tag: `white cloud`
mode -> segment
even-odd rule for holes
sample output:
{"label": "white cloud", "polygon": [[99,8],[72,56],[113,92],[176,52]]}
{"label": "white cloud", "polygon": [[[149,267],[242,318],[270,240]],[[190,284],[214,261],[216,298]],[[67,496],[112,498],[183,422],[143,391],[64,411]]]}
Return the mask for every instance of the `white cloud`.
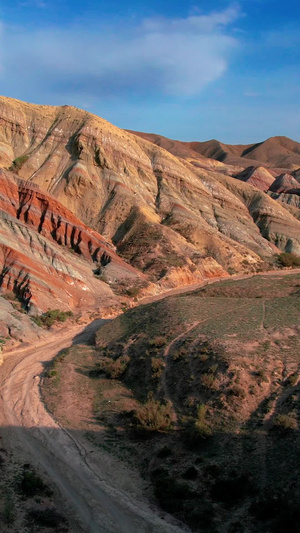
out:
{"label": "white cloud", "polygon": [[25,93],[38,92],[48,95],[63,95],[72,93],[86,97],[155,94],[190,97],[199,94],[204,87],[221,76],[227,70],[229,59],[239,40],[231,35],[230,25],[237,20],[240,14],[236,4],[223,11],[177,19],[149,19],[134,27],[106,27],[100,24],[98,28],[92,27],[47,28],[30,31],[20,28],[5,28],[2,34],[1,43],[2,56],[0,58],[3,67],[0,73],[1,85],[8,90],[14,90],[20,83]]}

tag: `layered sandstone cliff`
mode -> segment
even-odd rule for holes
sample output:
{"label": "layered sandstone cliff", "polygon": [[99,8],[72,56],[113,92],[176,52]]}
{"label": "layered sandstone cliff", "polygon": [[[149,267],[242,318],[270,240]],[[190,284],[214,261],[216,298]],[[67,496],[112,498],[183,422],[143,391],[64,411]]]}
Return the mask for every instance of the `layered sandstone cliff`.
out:
{"label": "layered sandstone cliff", "polygon": [[126,264],[114,251],[111,243],[106,242],[101,235],[87,227],[62,205],[50,195],[41,191],[37,185],[24,182],[7,171],[0,170],[0,285],[2,292],[12,292],[21,300],[26,309],[34,307],[43,311],[49,308],[74,309],[82,307],[87,308],[93,306],[115,306],[116,299],[109,285],[94,277],[94,271],[102,268],[110,278],[120,280],[140,280],[140,275],[131,266]]}
{"label": "layered sandstone cliff", "polygon": [[[300,223],[291,211],[255,187],[229,176],[242,171],[243,167],[231,167],[201,156],[197,161],[187,157],[178,157],[151,142],[119,129],[100,118],[73,107],[37,106],[2,97],[0,101],[0,164],[18,176],[22,181],[17,217],[28,227],[35,218],[36,209],[43,214],[37,230],[39,235],[73,250],[79,256],[100,260],[104,252],[112,256],[114,250],[134,267],[162,286],[189,283],[226,272],[255,270],[281,250],[300,252]],[[50,193],[67,209],[67,216],[62,207],[52,215],[53,206],[48,210]],[[103,237],[96,236],[88,227],[100,232]],[[105,248],[104,239],[113,244]],[[33,188],[32,184],[38,184],[40,189]],[[119,259],[115,256],[115,265]]]}

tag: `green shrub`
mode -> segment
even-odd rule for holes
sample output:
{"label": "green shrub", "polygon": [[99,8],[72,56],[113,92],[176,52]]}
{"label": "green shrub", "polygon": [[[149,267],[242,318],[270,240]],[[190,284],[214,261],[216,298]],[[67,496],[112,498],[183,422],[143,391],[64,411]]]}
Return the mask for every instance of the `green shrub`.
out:
{"label": "green shrub", "polygon": [[[297,384],[298,380],[298,373],[294,373],[290,375],[287,380],[287,384],[291,386],[295,386]],[[0,341],[1,343],[1,339]]]}
{"label": "green shrub", "polygon": [[141,288],[142,287],[137,286],[134,286],[130,287],[126,290],[126,294],[130,297],[137,297],[139,295]]}
{"label": "green shrub", "polygon": [[165,362],[161,359],[156,357],[152,357],[151,360],[151,366],[152,374],[152,378],[157,379],[159,379],[163,373],[165,366]]}
{"label": "green shrub", "polygon": [[124,355],[115,360],[109,357],[102,357],[98,363],[96,371],[104,372],[109,378],[113,379],[117,379],[121,377],[125,372],[127,368],[130,358],[128,355]]}
{"label": "green shrub", "polygon": [[158,336],[156,337],[150,341],[150,346],[153,346],[159,348],[165,345],[166,343],[167,342],[165,337],[161,336]]}
{"label": "green shrub", "polygon": [[159,432],[168,430],[171,428],[172,420],[172,407],[170,402],[162,403],[156,400],[149,394],[147,402],[136,409],[135,414],[136,419],[137,427],[147,431],[155,431]]}
{"label": "green shrub", "polygon": [[36,317],[32,317],[32,320],[40,327],[44,327],[49,329],[54,323],[59,322],[65,322],[68,318],[73,317],[73,312],[71,311],[61,311],[58,309],[51,310],[49,308],[48,311],[42,315]]}
{"label": "green shrub", "polygon": [[52,491],[43,481],[32,469],[32,468],[24,465],[23,471],[21,476],[17,483],[17,487],[19,491],[23,496],[29,498],[37,495],[52,496]]}
{"label": "green shrub", "polygon": [[97,274],[94,273],[94,276],[101,281],[105,283],[108,283],[108,279],[106,274],[105,273]]}
{"label": "green shrub", "polygon": [[44,509],[30,509],[27,514],[27,519],[29,523],[33,523],[37,526],[44,528],[51,528],[57,531],[68,531],[68,528],[62,527],[66,523],[66,519],[53,508],[49,507]]}
{"label": "green shrub", "polygon": [[194,435],[195,437],[206,438],[212,435],[212,430],[208,423],[206,419],[207,410],[207,406],[205,404],[201,404],[198,406],[197,413],[197,418],[194,425]]}
{"label": "green shrub", "polygon": [[169,447],[165,445],[158,451],[157,456],[159,458],[166,458],[171,456],[172,454],[172,449]]}
{"label": "green shrub", "polygon": [[0,296],[6,300],[11,301],[16,301],[17,299],[16,295],[11,291],[9,292],[4,294],[0,294],[2,295]]}
{"label": "green shrub", "polygon": [[8,169],[12,171],[18,172],[26,161],[27,161],[29,157],[30,156],[25,154],[21,156],[16,158],[12,163],[11,167]]}
{"label": "green shrub", "polygon": [[278,255],[278,262],[281,266],[286,267],[300,267],[300,257],[292,253],[282,253]]}
{"label": "green shrub", "polygon": [[246,397],[246,393],[244,389],[240,386],[235,384],[228,390],[228,394],[235,397],[242,399],[245,399]]}
{"label": "green shrub", "polygon": [[216,380],[216,379],[213,373],[204,373],[201,377],[201,382],[204,387],[208,389],[210,389],[214,387]]}
{"label": "green shrub", "polygon": [[6,496],[5,498],[3,512],[3,521],[4,521],[6,525],[12,525],[15,520],[15,504],[13,499],[13,495],[10,491]]}
{"label": "green shrub", "polygon": [[179,482],[174,478],[170,476],[166,470],[162,469],[156,469],[152,474],[155,495],[163,509],[172,513],[180,511],[184,508],[185,501],[193,499],[195,496],[194,492],[190,490],[187,484]]}
{"label": "green shrub", "polygon": [[63,361],[68,354],[69,353],[69,349],[65,349],[58,355],[54,358],[47,369],[44,375],[48,378],[54,377],[58,375],[58,371],[57,368],[59,364]]}
{"label": "green shrub", "polygon": [[274,421],[274,427],[280,430],[293,430],[297,429],[297,422],[295,418],[290,415],[286,414],[280,414],[278,415],[277,415]]}
{"label": "green shrub", "polygon": [[191,467],[187,468],[183,475],[183,478],[192,481],[197,479],[198,477],[198,473],[197,469],[193,466],[189,466]]}

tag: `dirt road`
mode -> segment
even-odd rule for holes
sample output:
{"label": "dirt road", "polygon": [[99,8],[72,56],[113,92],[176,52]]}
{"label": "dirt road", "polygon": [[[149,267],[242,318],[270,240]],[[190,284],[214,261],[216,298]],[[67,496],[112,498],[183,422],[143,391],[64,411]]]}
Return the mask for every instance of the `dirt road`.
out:
{"label": "dirt road", "polygon": [[[179,532],[185,529],[175,526],[175,521],[160,518],[157,511],[149,508],[146,502],[134,497],[130,481],[130,473],[120,464],[120,473],[114,470],[118,468],[117,461],[113,465],[114,471],[107,472],[108,464],[112,469],[112,463],[107,462],[103,453],[93,453],[93,447],[79,435],[66,431],[55,422],[46,410],[40,396],[39,384],[45,363],[53,358],[58,352],[74,343],[87,342],[104,321],[97,320],[82,331],[82,327],[74,327],[66,332],[56,332],[46,341],[34,347],[18,350],[8,355],[1,368],[0,391],[0,412],[1,432],[6,446],[25,461],[29,459],[41,473],[45,472],[55,484],[69,509],[68,517],[76,516],[76,520],[71,521],[72,532],[105,533],[122,533]],[[116,485],[108,480],[116,481],[118,476],[124,480]]]}

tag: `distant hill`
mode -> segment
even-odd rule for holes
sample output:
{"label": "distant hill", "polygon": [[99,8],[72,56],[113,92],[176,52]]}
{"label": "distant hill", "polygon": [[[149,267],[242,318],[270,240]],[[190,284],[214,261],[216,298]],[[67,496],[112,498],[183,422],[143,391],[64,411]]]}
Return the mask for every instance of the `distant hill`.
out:
{"label": "distant hill", "polygon": [[227,164],[241,166],[249,166],[253,165],[294,170],[296,167],[300,167],[300,143],[283,136],[276,136],[255,144],[243,145],[231,145],[223,143],[215,139],[203,142],[183,142],[169,139],[160,135],[137,132],[132,132],[138,135],[169,151],[178,157],[186,158],[190,158],[202,156],[213,159]]}

